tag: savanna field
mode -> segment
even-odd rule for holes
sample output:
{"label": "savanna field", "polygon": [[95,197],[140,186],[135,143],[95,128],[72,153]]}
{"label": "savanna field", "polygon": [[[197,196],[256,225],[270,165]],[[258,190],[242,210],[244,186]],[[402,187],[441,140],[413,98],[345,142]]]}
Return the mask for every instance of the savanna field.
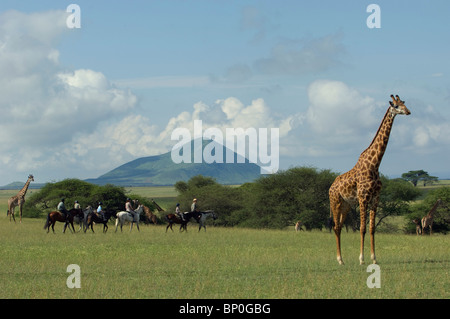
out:
{"label": "savanna field", "polygon": [[[10,223],[5,213],[0,219],[0,298],[180,298],[197,298],[201,299],[220,298],[271,298],[275,299],[322,298],[450,298],[450,236],[441,235],[425,236],[380,233],[376,235],[377,258],[380,269],[381,288],[368,288],[367,280],[371,273],[367,272],[369,256],[369,239],[366,235],[366,265],[359,265],[359,233],[342,232],[342,248],[345,265],[339,266],[335,258],[335,239],[333,234],[323,231],[265,230],[208,226],[207,231],[198,233],[194,224],[189,224],[187,233],[171,232],[165,233],[165,225],[141,225],[140,233],[135,229],[130,233],[127,228],[114,234],[114,226],[111,222],[109,231],[103,235],[99,226],[95,227],[96,233],[62,233],[63,223],[55,225],[56,234],[47,233],[43,230],[44,220],[25,218],[22,224]],[[79,264],[81,288],[68,288],[66,282],[71,273],[66,270],[69,264]]]}

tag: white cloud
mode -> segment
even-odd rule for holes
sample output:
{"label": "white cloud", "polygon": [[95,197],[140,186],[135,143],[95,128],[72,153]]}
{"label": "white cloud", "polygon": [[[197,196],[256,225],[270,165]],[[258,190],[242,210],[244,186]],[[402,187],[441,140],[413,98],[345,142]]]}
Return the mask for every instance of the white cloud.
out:
{"label": "white cloud", "polygon": [[312,83],[308,89],[308,96],[310,104],[306,114],[306,120],[312,130],[317,133],[325,135],[332,134],[338,134],[344,137],[358,133],[362,129],[366,129],[376,124],[379,120],[374,113],[376,107],[375,102],[372,98],[361,95],[356,89],[348,87],[345,83],[338,81],[319,80]]}
{"label": "white cloud", "polygon": [[68,30],[65,24],[67,13],[63,11],[55,11],[27,14],[13,11],[0,14],[0,97],[0,111],[3,115],[0,119],[0,152],[7,155],[1,160],[4,165],[1,170],[3,178],[7,178],[10,173],[16,171],[30,173],[29,170],[36,170],[55,165],[55,170],[63,162],[74,161],[74,153],[65,151],[63,145],[70,144],[73,137],[92,132],[98,124],[115,116],[123,114],[133,108],[137,102],[136,96],[131,92],[117,88],[100,72],[87,69],[73,70],[69,71],[59,64],[59,52],[55,47],[61,37]]}

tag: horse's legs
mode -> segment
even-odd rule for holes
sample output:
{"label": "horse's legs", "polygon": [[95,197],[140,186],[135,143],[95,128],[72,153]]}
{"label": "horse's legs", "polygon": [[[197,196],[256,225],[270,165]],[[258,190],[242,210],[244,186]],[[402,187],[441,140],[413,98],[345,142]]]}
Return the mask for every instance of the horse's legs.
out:
{"label": "horse's legs", "polygon": [[[72,230],[71,230],[74,234],[75,233],[74,224],[73,226],[73,221],[70,221],[70,225],[72,226]],[[70,229],[70,227],[68,228]]]}
{"label": "horse's legs", "polygon": [[140,232],[139,225],[139,223],[136,223],[136,226],[139,232]]}

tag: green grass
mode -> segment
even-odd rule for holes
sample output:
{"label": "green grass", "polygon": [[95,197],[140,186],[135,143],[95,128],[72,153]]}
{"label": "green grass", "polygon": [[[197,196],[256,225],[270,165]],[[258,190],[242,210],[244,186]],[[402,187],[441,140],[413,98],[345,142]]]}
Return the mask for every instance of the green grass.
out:
{"label": "green grass", "polygon": [[[112,224],[107,234],[102,234],[99,226],[95,227],[96,233],[61,234],[62,222],[56,225],[57,234],[47,233],[43,230],[44,221],[40,219],[25,219],[22,224],[10,223],[5,214],[0,219],[0,298],[284,298],[450,298],[450,237],[441,235],[418,237],[414,235],[377,234],[377,257],[381,272],[381,289],[369,289],[365,283],[369,274],[366,265],[359,265],[359,233],[342,233],[342,248],[345,265],[339,266],[335,258],[335,240],[333,234],[317,231],[296,233],[292,230],[259,230],[236,228],[208,227],[207,232],[198,233],[192,224],[187,233],[171,232],[165,233],[165,226],[141,226],[141,231],[115,233]],[[65,270],[69,264],[78,264],[81,270],[81,289],[68,289],[65,282],[70,274]],[[370,255],[366,238],[366,259]]]}

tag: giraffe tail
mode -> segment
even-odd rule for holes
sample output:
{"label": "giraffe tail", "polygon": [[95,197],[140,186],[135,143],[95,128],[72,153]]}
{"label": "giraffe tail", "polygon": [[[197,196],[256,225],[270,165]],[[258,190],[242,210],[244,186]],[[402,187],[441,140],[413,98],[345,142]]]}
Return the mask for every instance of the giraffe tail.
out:
{"label": "giraffe tail", "polygon": [[7,216],[9,216],[9,212],[11,211],[7,210]]}

